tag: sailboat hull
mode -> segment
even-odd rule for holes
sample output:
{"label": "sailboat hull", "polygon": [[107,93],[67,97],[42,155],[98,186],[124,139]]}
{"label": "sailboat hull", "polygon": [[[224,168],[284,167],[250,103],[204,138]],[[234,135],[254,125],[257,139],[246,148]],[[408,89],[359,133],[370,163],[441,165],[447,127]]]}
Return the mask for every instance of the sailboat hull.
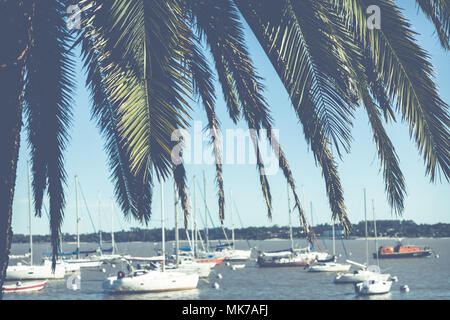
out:
{"label": "sailboat hull", "polygon": [[103,284],[104,290],[110,293],[145,293],[174,291],[189,290],[197,288],[199,279],[199,275],[195,273],[188,274],[188,273],[165,271],[166,272],[156,271],[148,271],[143,273],[134,273],[131,275],[124,277],[110,277],[105,280]]}
{"label": "sailboat hull", "polygon": [[6,280],[26,280],[49,279],[63,279],[65,275],[65,266],[57,263],[54,274],[52,271],[51,263],[45,263],[47,264],[37,266],[21,265],[12,266],[8,266],[6,274]]}

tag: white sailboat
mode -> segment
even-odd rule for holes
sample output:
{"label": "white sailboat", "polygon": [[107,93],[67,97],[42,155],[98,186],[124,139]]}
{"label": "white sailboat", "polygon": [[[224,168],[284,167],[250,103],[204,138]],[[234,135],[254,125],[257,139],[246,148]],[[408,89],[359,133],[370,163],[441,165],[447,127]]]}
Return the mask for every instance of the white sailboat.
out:
{"label": "white sailboat", "polygon": [[54,272],[52,269],[52,265],[51,261],[45,260],[42,265],[33,265],[33,252],[32,229],[31,189],[30,176],[30,165],[28,162],[28,189],[29,211],[29,224],[30,246],[30,265],[24,265],[21,263],[7,267],[5,280],[26,280],[49,279],[63,279],[66,272],[64,263],[57,263]]}
{"label": "white sailboat", "polygon": [[359,295],[365,295],[384,294],[389,293],[392,285],[392,281],[386,280],[387,281],[377,280],[370,280],[368,281],[360,282],[354,284],[355,292]]}
{"label": "white sailboat", "polygon": [[[218,257],[224,257],[226,261],[234,262],[239,261],[246,261],[251,258],[252,251],[250,248],[249,250],[237,249],[235,247],[235,236],[233,220],[234,211],[233,208],[232,192],[230,190],[230,196],[231,212],[230,216],[231,222],[232,235],[232,239],[230,244],[216,247],[215,255]],[[204,188],[206,189],[206,185]]]}
{"label": "white sailboat", "polygon": [[310,246],[304,248],[298,249],[294,249],[293,237],[292,224],[291,218],[292,212],[290,205],[289,190],[289,184],[287,184],[287,192],[288,208],[290,240],[291,242],[291,248],[286,250],[282,250],[269,252],[259,252],[257,260],[258,267],[294,267],[305,266],[313,264],[315,261],[324,259],[328,257],[328,253],[324,252],[320,252],[311,250]]}
{"label": "white sailboat", "polygon": [[76,270],[82,268],[96,268],[100,267],[103,263],[103,261],[96,259],[92,259],[91,257],[81,258],[79,257],[80,247],[80,243],[79,224],[80,220],[79,216],[78,193],[78,176],[75,176],[75,187],[76,221],[76,227],[77,241],[76,258],[69,258],[63,260],[67,267],[70,269]]}
{"label": "white sailboat", "polygon": [[[354,288],[357,295],[365,295],[384,294],[389,293],[393,282],[388,279],[384,280],[376,279],[370,279],[372,280],[356,283],[354,284]],[[375,247],[377,247],[377,239],[376,222],[375,215],[374,202],[372,198],[372,206],[374,223],[375,241]],[[379,262],[377,257],[378,270],[379,268]]]}
{"label": "white sailboat", "polygon": [[[312,264],[314,265],[309,266],[308,271],[313,272],[346,272],[350,270],[351,266],[350,264],[343,264],[331,261],[331,262],[318,263]],[[336,256],[335,243],[335,233],[334,220],[332,224],[333,244],[333,254],[334,258]]]}
{"label": "white sailboat", "polygon": [[199,263],[195,261],[192,257],[184,257],[180,259],[179,248],[178,218],[178,200],[177,196],[176,187],[174,183],[174,203],[175,225],[175,255],[171,257],[174,262],[166,264],[166,270],[175,271],[179,271],[187,273],[197,273],[200,278],[207,278],[210,274],[216,263],[213,262],[209,263]]}
{"label": "white sailboat", "polygon": [[[199,277],[198,273],[187,273],[176,271],[173,272],[165,270],[165,258],[162,261],[161,268],[154,270],[139,270],[135,271],[131,270],[129,274],[125,274],[122,270],[116,275],[118,276],[108,277],[103,283],[103,287],[106,292],[111,293],[130,293],[153,292],[159,292],[185,290],[193,289],[197,288]],[[161,181],[161,190],[162,242],[162,255],[165,257],[164,207],[164,194],[163,181]]]}
{"label": "white sailboat", "polygon": [[369,259],[368,236],[367,225],[366,202],[366,191],[364,188],[364,202],[365,224],[366,246],[366,265],[361,264],[348,260],[346,262],[354,265],[360,268],[360,270],[356,270],[352,273],[337,273],[334,279],[334,283],[354,283],[372,281],[386,281],[392,276],[389,274],[385,274],[381,273],[379,268],[371,268],[369,271]]}

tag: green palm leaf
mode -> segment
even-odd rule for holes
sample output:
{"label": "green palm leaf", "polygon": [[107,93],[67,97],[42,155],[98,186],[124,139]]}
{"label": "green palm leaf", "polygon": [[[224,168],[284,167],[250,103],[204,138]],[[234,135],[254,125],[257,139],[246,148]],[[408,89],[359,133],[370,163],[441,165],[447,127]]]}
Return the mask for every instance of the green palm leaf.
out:
{"label": "green palm leaf", "polygon": [[[430,175],[431,181],[435,181],[440,172],[448,181],[450,173],[450,146],[448,106],[439,96],[436,86],[433,81],[433,69],[426,52],[418,46],[414,38],[415,33],[411,29],[410,25],[401,14],[397,6],[391,1],[384,0],[370,1],[345,0],[347,1],[333,1],[347,21],[347,25],[352,29],[355,35],[370,52],[377,72],[381,77],[391,101],[396,101],[397,109],[402,114],[402,118],[409,124],[411,134],[416,142],[419,151],[423,156],[426,167],[426,174]],[[382,27],[378,30],[368,30],[365,9],[370,5],[376,5],[380,8],[382,17]]]}
{"label": "green palm leaf", "polygon": [[74,63],[68,47],[71,40],[63,15],[65,11],[64,4],[59,1],[46,2],[37,1],[33,2],[33,14],[31,18],[31,45],[27,55],[25,92],[24,97],[25,109],[27,117],[28,140],[30,145],[33,177],[33,186],[36,215],[41,216],[42,200],[46,187],[50,200],[50,225],[53,254],[53,267],[55,267],[57,253],[60,239],[59,235],[64,213],[65,202],[64,187],[66,180],[66,176],[63,153],[67,145],[69,135],[68,131],[72,116],[71,105],[73,101],[74,75]]}

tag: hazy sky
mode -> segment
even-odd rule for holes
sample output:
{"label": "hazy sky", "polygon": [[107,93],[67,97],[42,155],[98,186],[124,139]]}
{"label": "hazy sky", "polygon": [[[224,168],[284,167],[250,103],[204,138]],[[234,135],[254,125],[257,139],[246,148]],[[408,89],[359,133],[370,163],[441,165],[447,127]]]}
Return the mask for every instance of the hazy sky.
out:
{"label": "hazy sky", "polygon": [[[67,204],[62,232],[76,233],[75,216],[74,176],[78,174],[96,229],[111,230],[111,209],[113,186],[109,179],[109,173],[103,141],[94,123],[90,118],[90,96],[84,86],[85,78],[78,59],[77,78],[79,84],[76,90],[73,124],[71,130],[71,140],[65,155],[68,180],[66,191]],[[302,131],[284,88],[263,51],[252,34],[247,30],[247,44],[258,73],[265,78],[266,96],[272,111],[275,129],[279,130],[279,139],[292,169],[297,186],[297,191],[311,221],[310,203],[312,203],[314,224],[330,222],[331,216],[321,171],[316,165],[302,135]],[[338,163],[348,214],[351,222],[358,222],[364,219],[363,187],[367,190],[368,217],[372,217],[372,198],[375,206],[375,214],[378,219],[397,219],[391,212],[387,204],[382,172],[367,117],[360,109],[354,121],[352,150]],[[416,149],[415,142],[410,139],[408,126],[403,123],[388,126],[388,133],[397,151],[406,182],[408,195],[405,200],[405,210],[403,218],[421,223],[450,222],[450,188],[447,182],[431,184],[425,174],[423,159]],[[273,197],[273,221],[268,220],[266,206],[262,195],[256,164],[240,165],[224,165],[224,185],[228,201],[231,191],[244,227],[249,226],[288,225],[286,182],[281,171],[268,177]],[[430,53],[436,72],[436,80],[442,97],[446,102],[450,101],[450,57],[439,45],[432,26],[417,9],[413,0],[400,2],[417,33],[420,45]],[[28,157],[24,133],[22,139],[14,204],[13,233],[28,233],[27,161]],[[214,165],[193,165],[187,165],[190,193],[193,192],[193,175],[197,176],[197,181],[203,190],[202,170],[206,175],[207,201],[215,226],[219,226],[218,217]],[[173,194],[173,181],[165,182],[165,201],[166,227],[174,228]],[[237,128],[228,118],[220,87],[217,86],[217,112],[223,130]],[[158,183],[154,187],[153,214],[149,228],[160,227],[161,220],[160,187]],[[89,233],[94,231],[81,196],[80,195],[81,233]],[[48,234],[48,220],[44,212],[42,219],[33,218],[33,234]],[[124,220],[116,207],[113,226],[116,230],[139,226],[136,222]],[[204,127],[207,122],[201,106],[193,101],[192,121],[200,121]],[[197,207],[204,217],[204,204],[197,187]],[[230,226],[230,200],[226,208],[226,226]],[[232,220],[237,228],[242,226],[236,215]],[[294,225],[298,227],[298,217],[294,216]],[[98,208],[99,194],[102,205]],[[199,219],[202,227],[204,218]],[[237,127],[246,128],[242,123]]]}

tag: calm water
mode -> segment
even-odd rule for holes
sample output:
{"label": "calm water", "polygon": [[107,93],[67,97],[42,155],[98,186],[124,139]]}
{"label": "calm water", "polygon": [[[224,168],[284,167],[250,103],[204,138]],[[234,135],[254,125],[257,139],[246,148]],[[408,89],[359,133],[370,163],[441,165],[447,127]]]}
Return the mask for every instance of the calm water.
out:
{"label": "calm water", "polygon": [[[380,259],[380,267],[384,271],[398,277],[399,281],[393,284],[391,292],[386,295],[363,298],[355,296],[352,285],[342,284],[337,285],[333,283],[334,273],[310,273],[301,268],[257,268],[254,259],[247,262],[245,269],[232,270],[224,263],[216,267],[207,281],[201,279],[197,289],[183,292],[133,295],[113,295],[105,294],[102,289],[102,282],[107,276],[115,274],[120,270],[125,270],[124,265],[105,266],[105,272],[100,269],[81,270],[81,288],[77,291],[68,289],[66,283],[69,275],[63,280],[51,280],[43,291],[31,293],[11,293],[3,295],[5,299],[81,300],[140,299],[150,300],[154,299],[227,300],[323,300],[385,299],[446,300],[450,299],[450,239],[409,239],[404,242],[421,246],[430,245],[440,257],[408,259]],[[118,243],[120,253],[138,256],[152,256],[161,244],[155,243]],[[345,240],[345,244],[350,260],[362,263],[366,261],[366,240]],[[249,245],[260,250],[272,250],[288,248],[290,241],[273,241],[237,241],[236,248],[247,249]],[[35,263],[39,262],[43,252],[50,249],[49,244],[34,244]],[[11,250],[12,254],[24,254],[28,249],[28,244],[14,244]],[[340,263],[345,261],[345,252],[341,241],[336,241],[336,254],[341,254]],[[329,252],[332,252],[332,240],[319,240],[321,248]],[[372,255],[375,249],[374,241],[369,241],[370,263],[377,264]],[[378,240],[378,245],[395,245],[395,240]],[[405,294],[399,290],[402,285],[408,285],[411,291]],[[81,249],[95,249],[95,244],[83,244]],[[63,250],[73,250],[76,246],[66,243]],[[295,245],[304,246],[305,242],[301,239]],[[215,281],[220,285],[219,289],[212,288]],[[171,249],[171,243],[166,243],[167,248]],[[218,274],[223,275],[220,280]]]}

